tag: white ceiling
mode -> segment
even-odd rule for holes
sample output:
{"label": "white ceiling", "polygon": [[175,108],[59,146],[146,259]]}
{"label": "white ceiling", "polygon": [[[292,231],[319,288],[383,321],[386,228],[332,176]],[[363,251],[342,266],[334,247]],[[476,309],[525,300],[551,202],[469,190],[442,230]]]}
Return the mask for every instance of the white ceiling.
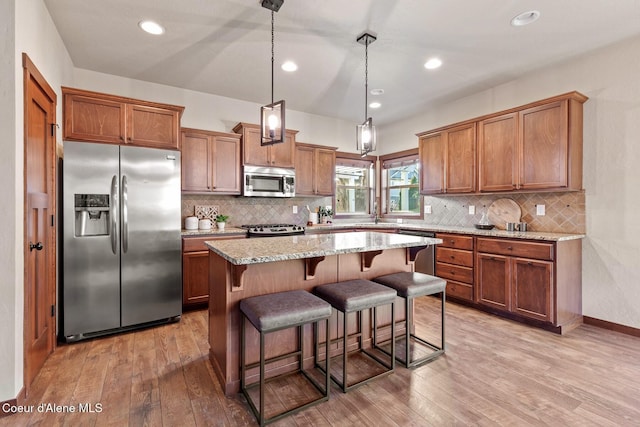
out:
{"label": "white ceiling", "polygon": [[[286,108],[358,122],[364,121],[364,46],[356,42],[357,36],[366,30],[378,35],[378,40],[369,46],[369,89],[380,88],[386,92],[380,96],[369,95],[369,101],[380,100],[382,108],[368,111],[378,125],[413,115],[433,103],[465,96],[510,80],[520,75],[636,35],[640,34],[640,0],[286,0],[275,16],[275,100],[286,99]],[[271,101],[271,46],[270,42],[271,12],[261,6],[259,0],[44,0],[76,67],[264,104]],[[539,20],[525,27],[512,27],[509,21],[517,14],[535,9],[542,13]],[[155,19],[167,29],[163,36],[150,36],[136,26],[141,19]],[[439,70],[429,71],[422,66],[433,55],[445,62]],[[278,66],[289,58],[300,66],[296,73],[285,73]]]}

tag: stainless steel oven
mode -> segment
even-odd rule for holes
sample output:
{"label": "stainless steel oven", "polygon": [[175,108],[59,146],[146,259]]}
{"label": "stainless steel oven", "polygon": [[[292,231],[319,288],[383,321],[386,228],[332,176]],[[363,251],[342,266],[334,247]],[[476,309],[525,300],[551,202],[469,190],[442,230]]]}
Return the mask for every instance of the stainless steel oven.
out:
{"label": "stainless steel oven", "polygon": [[293,169],[269,167],[244,166],[243,195],[250,197],[295,197],[295,172]]}

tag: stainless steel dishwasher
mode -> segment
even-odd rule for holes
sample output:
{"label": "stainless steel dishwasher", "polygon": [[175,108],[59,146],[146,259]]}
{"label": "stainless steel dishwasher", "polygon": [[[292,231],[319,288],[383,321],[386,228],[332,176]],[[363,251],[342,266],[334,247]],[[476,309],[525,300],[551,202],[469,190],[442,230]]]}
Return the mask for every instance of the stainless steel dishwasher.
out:
{"label": "stainless steel dishwasher", "polygon": [[[414,265],[415,271],[431,275],[434,275],[435,269],[435,245],[431,245],[417,254]],[[396,233],[401,234],[435,238],[435,234],[434,232],[406,229],[401,229]]]}

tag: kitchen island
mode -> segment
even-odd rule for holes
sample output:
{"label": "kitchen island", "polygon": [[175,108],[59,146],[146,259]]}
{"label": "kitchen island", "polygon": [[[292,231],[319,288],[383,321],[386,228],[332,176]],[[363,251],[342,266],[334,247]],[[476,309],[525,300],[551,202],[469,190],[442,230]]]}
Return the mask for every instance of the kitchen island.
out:
{"label": "kitchen island", "polygon": [[[311,291],[318,285],[354,279],[370,279],[381,275],[404,271],[412,271],[416,253],[431,245],[442,243],[440,239],[374,232],[351,232],[335,234],[309,235],[249,239],[206,241],[209,252],[209,330],[210,360],[226,394],[238,393],[240,384],[240,356],[241,316],[238,302],[247,297],[284,291],[301,289]],[[297,344],[295,330],[285,330],[273,334],[266,347],[267,357],[289,352]],[[256,357],[246,362],[251,363],[257,360],[258,334],[249,327],[247,333],[248,354]],[[275,374],[293,369],[292,360],[285,359],[273,369]],[[311,333],[305,333],[305,354],[312,355]],[[364,342],[368,342],[368,319],[363,319]],[[336,322],[330,333],[333,338],[338,334]],[[385,323],[384,313],[379,321]],[[386,322],[390,320],[387,312]]]}

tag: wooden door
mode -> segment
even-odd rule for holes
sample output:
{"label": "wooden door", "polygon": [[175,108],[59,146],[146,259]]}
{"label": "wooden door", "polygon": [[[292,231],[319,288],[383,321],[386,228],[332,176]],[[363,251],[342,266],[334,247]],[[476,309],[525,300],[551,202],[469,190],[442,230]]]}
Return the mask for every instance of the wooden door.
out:
{"label": "wooden door", "polygon": [[240,147],[240,138],[217,135],[212,138],[211,172],[212,176],[212,191],[217,193],[232,194],[241,194],[241,170]]}
{"label": "wooden door", "polygon": [[545,321],[553,321],[552,316],[553,309],[552,305],[553,297],[552,289],[553,271],[553,262],[520,258],[514,258],[512,261],[512,269],[513,273],[511,295],[512,293],[512,311],[518,314],[528,317]]}
{"label": "wooden door", "polygon": [[259,126],[249,127],[244,123],[240,128],[237,125],[233,132],[238,132],[237,128],[242,132],[243,164],[261,166],[270,166],[270,153],[267,147],[261,146],[261,138]]}
{"label": "wooden door", "polygon": [[71,140],[120,144],[125,142],[124,136],[126,131],[125,126],[126,109],[124,103],[111,100],[107,100],[69,93],[64,94],[64,132],[65,138]]}
{"label": "wooden door", "polygon": [[282,143],[274,144],[269,147],[271,151],[270,156],[270,166],[292,168],[296,165],[294,163],[295,155],[295,135],[297,131],[286,130],[285,137],[285,141]]}
{"label": "wooden door", "polygon": [[318,148],[316,150],[315,173],[316,187],[316,191],[318,195],[332,196],[334,194],[335,178],[335,150],[330,150]]}
{"label": "wooden door", "polygon": [[183,306],[187,308],[198,305],[204,305],[208,303],[209,299],[209,263],[208,250],[203,251],[183,253]]}
{"label": "wooden door", "polygon": [[461,126],[447,130],[446,155],[445,165],[446,173],[445,191],[448,193],[466,193],[475,191],[476,139],[476,126],[474,123]]}
{"label": "wooden door", "polygon": [[180,113],[177,111],[141,105],[127,104],[127,122],[126,143],[141,146],[166,149],[179,149],[179,129]]}
{"label": "wooden door", "polygon": [[210,164],[211,159],[210,146],[210,139],[207,134],[184,130],[182,133],[181,168],[182,180],[182,191],[210,191],[212,180]]}
{"label": "wooden door", "polygon": [[568,183],[568,101],[565,100],[530,108],[519,112],[521,157],[520,188],[525,189],[566,188]]}
{"label": "wooden door", "polygon": [[517,123],[518,117],[517,113],[511,113],[478,122],[478,190],[481,192],[508,191],[516,189],[518,182],[518,140]]}
{"label": "wooden door", "polygon": [[24,384],[28,388],[48,357],[53,351],[55,343],[55,288],[56,266],[55,204],[56,150],[55,132],[56,114],[56,95],[25,53],[23,55],[25,94],[24,102],[25,140],[24,194],[25,198],[24,249],[25,276],[24,283]]}
{"label": "wooden door", "polygon": [[312,147],[298,145],[296,149],[296,180],[295,187],[296,195],[315,195],[316,191],[316,186],[315,179],[316,175],[315,170],[315,149]]}
{"label": "wooden door", "polygon": [[477,297],[479,303],[506,311],[510,310],[510,273],[509,258],[504,256],[480,253],[477,254],[476,269],[476,277]]}
{"label": "wooden door", "polygon": [[444,172],[445,150],[445,135],[441,132],[433,134],[422,136],[419,141],[419,156],[421,167],[420,194],[436,194],[444,192]]}

